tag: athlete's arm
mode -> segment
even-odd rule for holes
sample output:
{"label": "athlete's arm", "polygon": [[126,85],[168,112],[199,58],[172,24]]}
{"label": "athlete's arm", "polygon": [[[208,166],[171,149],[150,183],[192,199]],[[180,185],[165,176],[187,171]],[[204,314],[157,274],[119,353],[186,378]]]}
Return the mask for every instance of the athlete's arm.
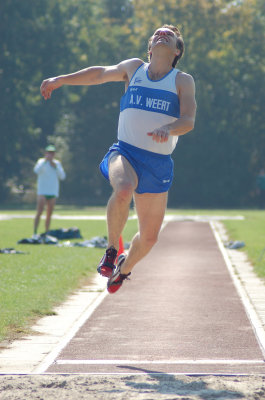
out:
{"label": "athlete's arm", "polygon": [[178,93],[180,105],[180,118],[173,123],[169,127],[170,131],[170,135],[175,135],[179,136],[184,134],[190,131],[194,128],[196,112],[197,107],[195,97],[195,85],[192,76],[184,73],[178,73],[176,81],[176,85]]}
{"label": "athlete's arm", "polygon": [[96,85],[108,82],[115,81],[123,81],[128,82],[134,72],[142,62],[140,59],[129,59],[131,60],[126,60],[116,65],[110,66],[97,66],[89,67],[73,73],[65,75],[61,75],[56,77],[49,78],[43,81],[40,88],[41,93],[45,100],[50,98],[53,90],[57,89],[64,85]]}
{"label": "athlete's arm", "polygon": [[178,136],[184,135],[193,129],[194,127],[196,112],[195,87],[194,80],[190,75],[183,73],[177,73],[176,86],[179,98],[180,106],[180,116],[177,120],[170,124],[165,125],[147,134],[154,140],[161,143],[168,141],[169,135]]}

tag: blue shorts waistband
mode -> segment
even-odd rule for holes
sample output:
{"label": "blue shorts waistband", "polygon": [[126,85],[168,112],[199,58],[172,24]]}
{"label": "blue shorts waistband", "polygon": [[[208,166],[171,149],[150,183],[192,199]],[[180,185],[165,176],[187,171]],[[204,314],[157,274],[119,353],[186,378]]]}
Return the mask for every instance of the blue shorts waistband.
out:
{"label": "blue shorts waistband", "polygon": [[[120,140],[118,141],[118,145],[126,150],[131,151],[137,151],[138,154],[149,155],[152,157],[163,160],[170,158],[171,158],[171,156],[170,154],[166,155],[153,152],[143,149],[137,147]],[[115,147],[115,144],[114,145]]]}

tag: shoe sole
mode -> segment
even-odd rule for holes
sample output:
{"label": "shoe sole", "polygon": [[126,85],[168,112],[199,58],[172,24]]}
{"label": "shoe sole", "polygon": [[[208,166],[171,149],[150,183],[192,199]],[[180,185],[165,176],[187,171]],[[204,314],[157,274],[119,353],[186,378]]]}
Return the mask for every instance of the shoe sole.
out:
{"label": "shoe sole", "polygon": [[[117,279],[120,274],[120,272],[119,270],[119,273],[114,273],[112,277],[110,277],[107,285],[107,289],[110,294],[112,294],[119,290],[123,283],[123,281],[119,283],[115,283],[115,279]],[[123,252],[118,258],[117,264],[117,268],[121,269],[120,268],[126,257],[126,256]],[[115,274],[117,274],[116,278],[115,275]]]}
{"label": "shoe sole", "polygon": [[102,266],[103,267],[98,267],[97,270],[100,275],[104,277],[110,278],[113,272],[114,268],[112,270],[111,268]]}
{"label": "shoe sole", "polygon": [[[108,281],[107,289],[110,294],[113,294],[119,290],[123,283],[123,281],[118,283],[115,283],[115,278],[110,284]],[[116,280],[118,278],[120,274],[117,274]],[[114,276],[113,277],[114,279]]]}

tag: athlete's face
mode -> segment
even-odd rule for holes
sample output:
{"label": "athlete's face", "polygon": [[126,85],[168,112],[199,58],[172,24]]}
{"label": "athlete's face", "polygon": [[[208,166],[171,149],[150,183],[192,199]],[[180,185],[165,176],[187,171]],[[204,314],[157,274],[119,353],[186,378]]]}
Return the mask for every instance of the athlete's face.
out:
{"label": "athlete's face", "polygon": [[166,46],[172,49],[172,51],[177,52],[178,52],[178,50],[176,46],[177,41],[177,37],[173,31],[167,28],[158,28],[154,33],[153,38],[152,36],[151,46],[150,50],[151,50],[156,46]]}

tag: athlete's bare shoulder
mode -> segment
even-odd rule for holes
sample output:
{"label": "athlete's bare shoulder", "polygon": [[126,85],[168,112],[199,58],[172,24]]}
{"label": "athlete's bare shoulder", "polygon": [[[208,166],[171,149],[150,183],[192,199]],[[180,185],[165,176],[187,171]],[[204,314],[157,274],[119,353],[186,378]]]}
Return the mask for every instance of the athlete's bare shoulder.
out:
{"label": "athlete's bare shoulder", "polygon": [[189,74],[185,72],[179,70],[176,76],[176,83],[183,84],[190,84],[194,83],[194,81],[193,77]]}
{"label": "athlete's bare shoulder", "polygon": [[195,86],[194,80],[192,76],[189,74],[182,71],[179,71],[176,76],[176,87],[178,91],[178,92],[182,89],[189,89],[189,88],[194,90]]}
{"label": "athlete's bare shoulder", "polygon": [[120,63],[119,64],[119,68],[123,69],[126,73],[128,78],[128,81],[130,81],[135,72],[140,65],[144,63],[143,60],[142,60],[138,58],[131,58],[133,59],[129,59],[125,60]]}
{"label": "athlete's bare shoulder", "polygon": [[135,66],[137,69],[142,63],[143,65],[144,61],[138,58],[130,58],[132,59],[127,59],[121,62],[120,65],[123,65],[125,67],[131,67]]}

